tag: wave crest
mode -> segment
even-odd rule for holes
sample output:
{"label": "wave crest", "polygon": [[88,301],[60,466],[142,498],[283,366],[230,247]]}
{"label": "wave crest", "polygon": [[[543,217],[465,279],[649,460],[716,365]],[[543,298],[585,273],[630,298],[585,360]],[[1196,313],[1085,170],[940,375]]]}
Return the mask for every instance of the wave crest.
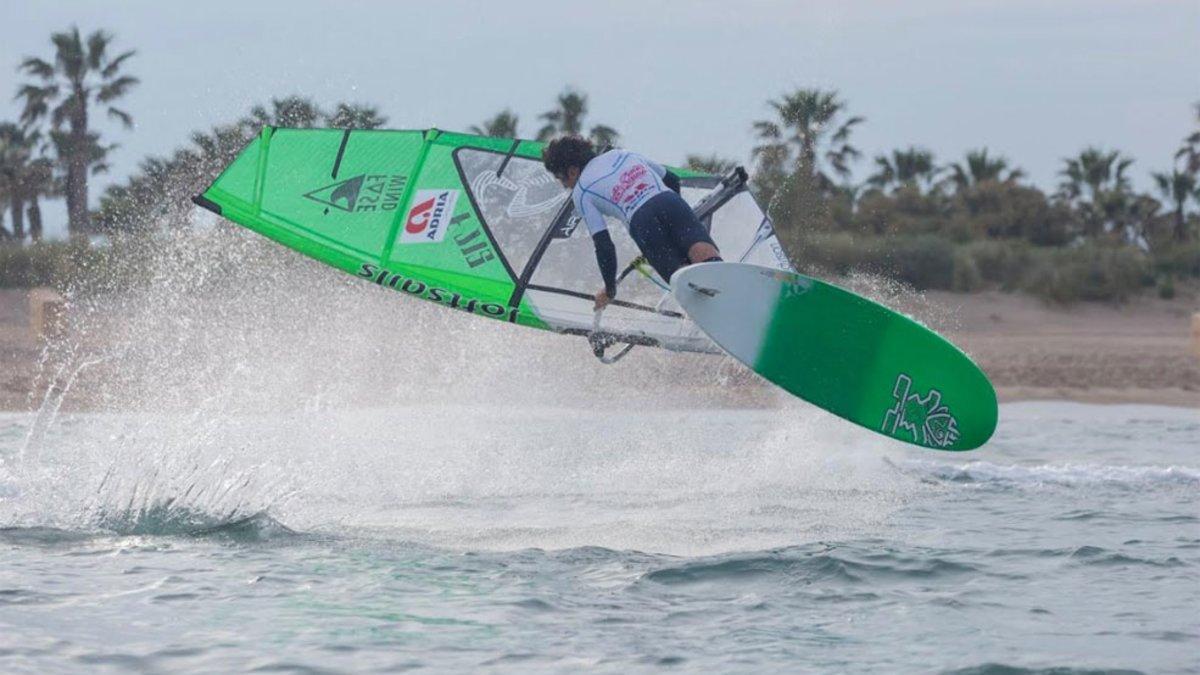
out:
{"label": "wave crest", "polygon": [[1160,486],[1200,487],[1200,470],[1182,466],[1155,466],[1103,465],[1074,463],[1027,465],[1004,465],[981,461],[955,464],[925,460],[911,460],[896,464],[901,471],[927,479],[950,483],[1029,487],[1052,486],[1075,487],[1101,485],[1129,488]]}

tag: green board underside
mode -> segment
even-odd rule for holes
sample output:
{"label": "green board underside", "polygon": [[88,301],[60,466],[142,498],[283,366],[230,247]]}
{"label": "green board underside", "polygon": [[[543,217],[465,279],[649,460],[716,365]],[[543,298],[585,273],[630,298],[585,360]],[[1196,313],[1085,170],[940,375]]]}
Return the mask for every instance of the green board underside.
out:
{"label": "green board underside", "polygon": [[953,344],[914,321],[855,294],[819,280],[793,275],[797,281],[782,283],[753,368],[769,380],[808,401],[853,422],[910,443],[942,450],[969,450],[987,441],[996,426],[997,412],[994,390],[981,370]]}

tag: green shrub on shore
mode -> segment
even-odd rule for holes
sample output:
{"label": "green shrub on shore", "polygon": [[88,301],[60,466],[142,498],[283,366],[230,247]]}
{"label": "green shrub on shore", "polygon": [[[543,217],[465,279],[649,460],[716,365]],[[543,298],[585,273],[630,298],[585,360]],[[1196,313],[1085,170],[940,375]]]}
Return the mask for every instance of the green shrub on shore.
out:
{"label": "green shrub on shore", "polygon": [[40,242],[26,246],[0,246],[0,288],[27,288],[43,286],[63,290],[81,290],[96,292],[121,289],[139,278],[139,272],[148,262],[148,255],[144,246],[138,245],[137,238],[123,237],[113,243],[97,246],[78,240]]}
{"label": "green shrub on shore", "polygon": [[1069,303],[1082,300],[1097,301],[1124,301],[1147,286],[1153,285],[1154,279],[1149,257],[1130,247],[1088,244],[1077,248],[1049,249],[1035,258],[1022,288],[1044,299],[1062,303]]}
{"label": "green shrub on shore", "polygon": [[1170,300],[1176,297],[1176,291],[1174,279],[1172,275],[1164,275],[1159,281],[1157,289],[1159,297],[1165,300]]}
{"label": "green shrub on shore", "polygon": [[1200,242],[1193,241],[1158,248],[1154,251],[1153,260],[1155,269],[1161,273],[1171,275],[1200,277]]}
{"label": "green shrub on shore", "polygon": [[823,233],[809,235],[788,248],[793,263],[802,270],[814,267],[822,269],[839,276],[845,275],[856,269],[861,269],[865,259],[869,257],[865,250],[867,246],[866,238],[854,236],[846,232],[838,232],[829,234]]}
{"label": "green shrub on shore", "polygon": [[[933,234],[886,236],[856,236],[846,232],[819,232],[796,241],[791,257],[801,271],[838,276],[861,272],[890,277],[920,290],[929,289],[968,292],[990,289],[1027,292],[1045,300],[1062,303],[1081,301],[1123,301],[1144,290],[1173,297],[1178,279],[1200,277],[1200,242],[1160,247],[1152,256],[1125,244],[1091,243],[1070,247],[1040,247],[1023,240],[984,239],[961,243]],[[53,241],[24,246],[0,246],[0,287],[26,287],[41,286],[99,292],[124,288],[145,281],[147,267],[158,254],[154,235],[124,235],[96,247],[80,242]]]}
{"label": "green shrub on shore", "polygon": [[978,287],[955,289],[965,291],[978,290],[985,287],[992,287],[1007,291],[1013,291],[1021,288],[1023,279],[1028,270],[1033,258],[1045,249],[1038,249],[1020,240],[1001,241],[993,240],[983,240],[969,243],[961,248],[964,254],[978,268],[981,283]]}
{"label": "green shrub on shore", "polygon": [[877,246],[878,256],[877,266],[883,274],[919,289],[952,289],[955,272],[955,246],[949,241],[934,235],[924,234],[911,237],[895,237]]}
{"label": "green shrub on shore", "polygon": [[[920,290],[930,289],[969,292],[992,288],[1007,291],[1024,291],[1049,301],[1068,303],[1082,300],[1121,301],[1154,284],[1156,261],[1135,248],[1123,245],[1091,243],[1074,247],[1038,247],[1021,240],[984,240],[958,244],[934,235],[883,237],[853,237],[845,233],[812,235],[804,239],[794,258],[801,269],[820,270],[837,275],[861,271],[895,278]],[[1158,263],[1185,267],[1192,262],[1185,251]]]}
{"label": "green shrub on shore", "polygon": [[40,286],[61,286],[61,282],[67,277],[71,265],[70,260],[76,247],[69,242],[54,241],[36,243],[25,247],[10,245],[0,246],[0,288],[22,288]]}
{"label": "green shrub on shore", "polygon": [[983,288],[985,282],[979,265],[976,259],[969,254],[964,248],[960,247],[954,253],[951,289],[957,292],[972,292]]}

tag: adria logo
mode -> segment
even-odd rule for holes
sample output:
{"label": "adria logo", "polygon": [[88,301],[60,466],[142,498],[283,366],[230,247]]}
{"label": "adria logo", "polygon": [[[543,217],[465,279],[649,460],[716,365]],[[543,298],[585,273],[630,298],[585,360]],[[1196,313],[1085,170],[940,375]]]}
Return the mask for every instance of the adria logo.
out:
{"label": "adria logo", "polygon": [[405,229],[409,234],[418,234],[424,231],[427,227],[432,216],[436,198],[431,198],[413,207],[409,213]]}
{"label": "adria logo", "polygon": [[459,192],[456,188],[442,190],[419,190],[414,197],[412,206],[406,215],[404,228],[400,237],[401,243],[437,243],[443,240],[451,222]]}

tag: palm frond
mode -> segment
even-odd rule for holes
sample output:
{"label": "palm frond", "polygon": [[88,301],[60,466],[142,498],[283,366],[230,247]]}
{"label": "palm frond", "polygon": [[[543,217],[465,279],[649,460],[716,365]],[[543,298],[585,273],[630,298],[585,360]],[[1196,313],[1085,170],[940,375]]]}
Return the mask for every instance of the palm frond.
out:
{"label": "palm frond", "polygon": [[108,116],[117,120],[127,129],[131,129],[133,126],[133,118],[128,112],[115,108],[109,107],[107,111]]}
{"label": "palm frond", "polygon": [[98,71],[102,69],[106,59],[106,51],[113,38],[112,34],[102,30],[96,30],[87,37],[87,62],[89,69]]}
{"label": "palm frond", "polygon": [[96,98],[99,102],[104,103],[117,99],[125,95],[129,90],[140,82],[138,78],[126,75],[111,81],[101,86],[97,94]]}
{"label": "palm frond", "polygon": [[41,87],[31,84],[21,86],[15,99],[25,99],[25,105],[20,117],[22,122],[31,123],[41,119],[49,113],[49,101],[57,97],[59,91],[57,85],[49,85]]}
{"label": "palm frond", "polygon": [[830,140],[835,143],[841,143],[848,139],[849,135],[852,133],[853,127],[865,121],[865,117],[860,116],[856,116],[851,118],[841,125]]}
{"label": "palm frond", "polygon": [[45,80],[49,80],[53,78],[55,73],[54,66],[40,58],[32,57],[28,57],[22,61],[18,69],[22,70],[31,75]]}
{"label": "palm frond", "polygon": [[73,26],[71,31],[52,34],[51,41],[55,46],[56,52],[55,57],[58,68],[67,78],[73,82],[81,81],[85,73],[86,64],[78,28]]}
{"label": "palm frond", "polygon": [[70,115],[71,109],[69,105],[65,102],[63,102],[53,108],[50,113],[51,125],[55,129],[60,128]]}
{"label": "palm frond", "polygon": [[763,120],[753,122],[753,129],[757,132],[759,137],[765,139],[778,139],[783,135],[779,125],[771,121]]}
{"label": "palm frond", "polygon": [[136,50],[130,50],[121,54],[114,59],[108,62],[103,68],[100,73],[102,78],[107,79],[111,78],[117,73],[124,62],[136,54]]}

